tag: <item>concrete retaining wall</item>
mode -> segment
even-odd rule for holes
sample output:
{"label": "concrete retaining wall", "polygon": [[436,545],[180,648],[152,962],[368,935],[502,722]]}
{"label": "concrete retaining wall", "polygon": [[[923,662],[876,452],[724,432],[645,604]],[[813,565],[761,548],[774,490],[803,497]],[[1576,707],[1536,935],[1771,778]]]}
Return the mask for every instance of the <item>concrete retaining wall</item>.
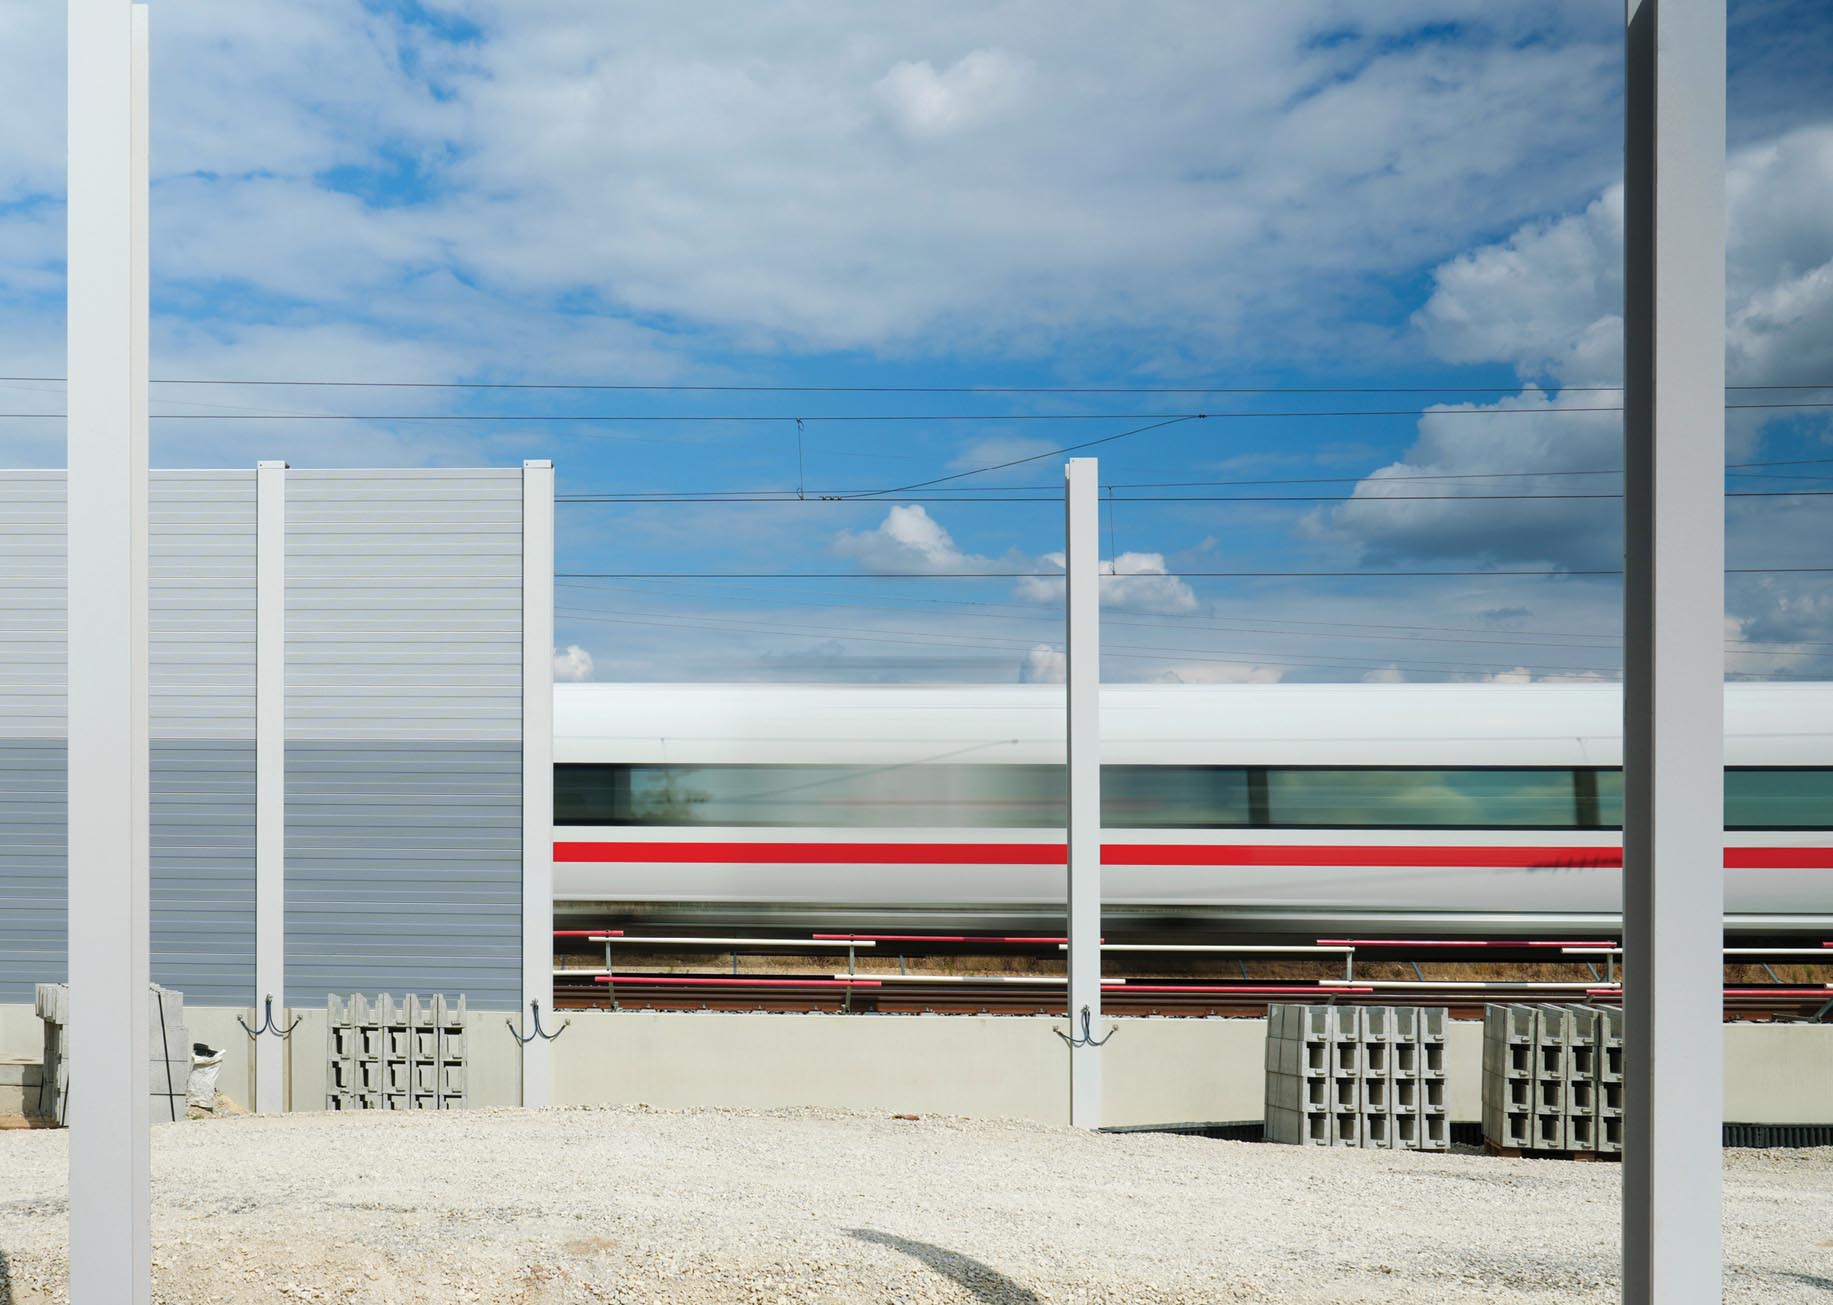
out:
{"label": "concrete retaining wall", "polygon": [[[556,1104],[784,1107],[810,1105],[1067,1122],[1066,1049],[1053,1032],[1063,1020],[1041,1017],[676,1013],[582,1011],[555,1045]],[[1105,1054],[1107,1122],[1114,1125],[1257,1120],[1264,1106],[1264,1019],[1122,1018]],[[1751,1123],[1833,1123],[1833,1025],[1726,1024],[1725,1111],[1727,1120]],[[519,1100],[519,1055],[499,1012],[469,1015],[469,1095],[472,1106],[514,1105]],[[186,1007],[193,1038],[229,1050],[218,1083],[237,1102],[250,1103],[248,1042],[232,1008]],[[1480,1120],[1482,1025],[1454,1020],[1447,1039],[1450,1116],[1459,1122]],[[307,1010],[291,1044],[290,1094],[299,1109],[320,1110],[324,1097],[324,1010]],[[43,1034],[30,1005],[0,1004],[0,1058],[38,1056]]]}

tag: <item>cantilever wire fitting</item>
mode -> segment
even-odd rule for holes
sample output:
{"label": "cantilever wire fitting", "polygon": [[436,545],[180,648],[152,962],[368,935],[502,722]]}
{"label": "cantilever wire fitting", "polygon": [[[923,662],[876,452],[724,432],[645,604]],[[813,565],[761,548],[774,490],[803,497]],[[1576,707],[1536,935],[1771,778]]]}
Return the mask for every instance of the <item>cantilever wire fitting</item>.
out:
{"label": "cantilever wire fitting", "polygon": [[279,1027],[273,1016],[274,998],[272,994],[266,994],[264,1004],[264,1017],[260,1028],[251,1028],[240,1015],[235,1018],[251,1039],[269,1033],[284,1040],[290,1037],[293,1031],[302,1021],[302,1017],[296,1016],[290,1025],[283,1029]]}
{"label": "cantilever wire fitting", "polygon": [[525,1037],[517,1031],[513,1022],[506,1019],[505,1023],[512,1035],[519,1044],[526,1046],[537,1039],[552,1041],[558,1038],[571,1024],[570,1018],[566,1019],[558,1030],[548,1032],[542,1028],[539,1001],[530,1001],[533,1031]]}
{"label": "cantilever wire fitting", "polygon": [[1093,1036],[1091,1008],[1085,1004],[1080,1011],[1082,1035],[1079,1039],[1060,1029],[1052,1029],[1072,1050],[1087,1047],[1099,1048],[1107,1044],[1118,1030],[1118,1025],[1110,1029],[1105,1036],[1097,1039]]}

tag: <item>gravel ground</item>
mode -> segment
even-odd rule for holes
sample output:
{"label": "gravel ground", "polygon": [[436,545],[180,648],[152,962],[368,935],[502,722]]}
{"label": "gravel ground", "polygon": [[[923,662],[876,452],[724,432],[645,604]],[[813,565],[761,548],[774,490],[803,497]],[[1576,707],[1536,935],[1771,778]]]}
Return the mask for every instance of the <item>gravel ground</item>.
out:
{"label": "gravel ground", "polygon": [[[154,1300],[167,1303],[648,1302],[1002,1302],[1289,1302],[1614,1301],[1619,1169],[1615,1165],[1290,1148],[1163,1135],[1096,1135],[1022,1124],[813,1111],[662,1111],[642,1108],[230,1119],[164,1126],[154,1130]],[[1826,1301],[1833,1292],[1833,1151],[1727,1153],[1727,1301]],[[0,1132],[0,1305],[40,1305],[65,1299],[65,1134]]]}

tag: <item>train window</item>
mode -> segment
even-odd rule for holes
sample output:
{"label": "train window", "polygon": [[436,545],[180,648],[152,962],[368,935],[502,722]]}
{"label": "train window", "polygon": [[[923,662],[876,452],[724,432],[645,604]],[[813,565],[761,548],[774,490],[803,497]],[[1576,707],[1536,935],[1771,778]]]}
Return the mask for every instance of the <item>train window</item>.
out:
{"label": "train window", "polygon": [[1727,829],[1833,829],[1833,769],[1740,768],[1727,770],[1725,777],[1725,824]]}
{"label": "train window", "polygon": [[1578,819],[1573,772],[1565,768],[1511,768],[1483,769],[1269,768],[1266,772],[1267,815],[1270,826],[1361,827],[1572,827]]}
{"label": "train window", "polygon": [[[776,765],[636,765],[607,767],[557,766],[555,819],[558,824],[769,827],[780,826],[874,827],[1049,827],[1062,825],[1065,814],[1063,770],[1047,765],[914,764],[874,766]],[[616,776],[567,775],[569,771],[616,771]]]}
{"label": "train window", "polygon": [[[1833,829],[1833,768],[1758,768],[1727,768],[1724,780],[1724,825],[1727,830]],[[1613,768],[1591,771],[1596,787],[1596,826],[1603,828],[1621,828],[1623,815],[1622,772]]]}
{"label": "train window", "polygon": [[628,811],[628,766],[607,764],[558,764],[555,768],[554,793],[554,821],[556,825],[582,825],[628,823],[617,814]]}
{"label": "train window", "polygon": [[[930,764],[871,766],[771,765],[698,766],[564,764],[555,767],[554,814],[556,825],[1061,828],[1066,815],[1064,770],[1050,765]],[[1621,828],[1622,776],[1615,768],[1291,768],[1111,765],[1102,771],[1102,823],[1112,829],[1268,827],[1475,828]],[[1833,829],[1833,769],[1741,768],[1726,771],[1726,829]]]}
{"label": "train window", "polygon": [[1237,767],[1209,767],[1110,765],[1102,768],[1101,801],[1103,825],[1110,828],[1197,828],[1246,826],[1254,823],[1249,769]]}

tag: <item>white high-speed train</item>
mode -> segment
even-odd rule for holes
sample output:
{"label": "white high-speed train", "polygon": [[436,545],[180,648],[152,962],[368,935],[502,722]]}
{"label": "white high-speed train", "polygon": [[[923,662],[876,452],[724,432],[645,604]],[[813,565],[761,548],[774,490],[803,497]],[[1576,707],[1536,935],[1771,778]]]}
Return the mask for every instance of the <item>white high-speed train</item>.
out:
{"label": "white high-speed train", "polygon": [[[1367,927],[1504,932],[1615,929],[1620,906],[1621,696],[1615,685],[1440,685],[1113,686],[1102,689],[1103,899],[1109,916],[1159,920],[1198,915],[1220,924],[1299,931]],[[559,910],[641,913],[673,908],[736,917],[788,913],[801,920],[909,911],[934,920],[1049,915],[1064,903],[1063,695],[1061,688],[590,684],[556,688],[555,891]],[[1747,934],[1833,929],[1833,684],[1732,684],[1726,688],[1726,925]]]}

